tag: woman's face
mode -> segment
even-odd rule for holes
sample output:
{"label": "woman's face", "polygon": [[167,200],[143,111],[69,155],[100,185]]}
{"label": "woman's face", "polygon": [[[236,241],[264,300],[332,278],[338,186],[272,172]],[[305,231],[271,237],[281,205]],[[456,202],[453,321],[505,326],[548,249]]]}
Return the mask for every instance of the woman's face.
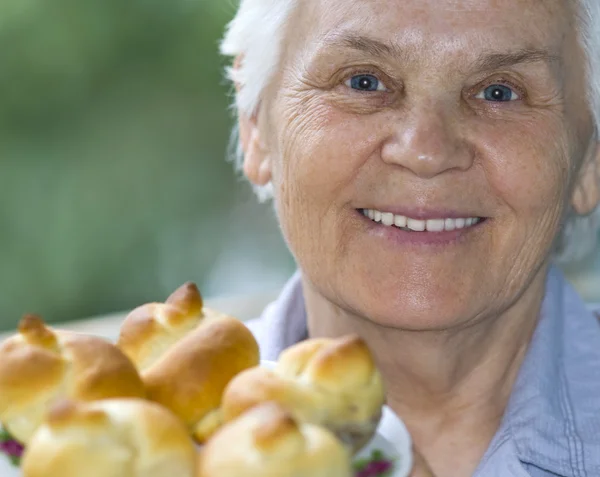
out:
{"label": "woman's face", "polygon": [[570,2],[530,0],[309,0],[295,13],[284,49],[282,69],[269,90],[257,128],[265,146],[262,174],[266,167],[273,182],[277,210],[286,239],[306,278],[319,293],[343,308],[382,324],[411,329],[447,328],[504,311],[516,303],[532,283],[543,279],[542,271],[576,183],[575,173],[586,156],[596,154],[585,94],[584,59],[577,42]]}

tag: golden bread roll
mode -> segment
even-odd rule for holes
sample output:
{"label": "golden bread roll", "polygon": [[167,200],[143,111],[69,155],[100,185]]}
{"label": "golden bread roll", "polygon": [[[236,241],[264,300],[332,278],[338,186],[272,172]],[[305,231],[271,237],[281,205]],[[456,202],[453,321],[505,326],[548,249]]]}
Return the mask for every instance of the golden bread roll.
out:
{"label": "golden bread roll", "polygon": [[278,405],[272,402],[262,404],[248,411],[235,420],[219,429],[203,448],[199,456],[197,477],[349,477],[353,476],[349,451],[335,437],[332,433],[321,427],[295,421],[291,415]]}
{"label": "golden bread roll", "polygon": [[193,283],[186,283],[172,294],[165,303],[150,303],[133,310],[123,322],[117,344],[137,366],[145,384],[148,398],[161,404],[173,411],[187,426],[198,442],[202,443],[221,425],[220,405],[223,391],[230,380],[242,371],[258,365],[260,361],[258,344],[250,331],[241,321],[205,308],[199,291]]}
{"label": "golden bread roll", "polygon": [[88,402],[62,402],[54,407],[43,424],[38,428],[24,454],[21,467],[24,477],[193,477],[195,473],[197,454],[196,448],[183,423],[164,407],[146,400],[134,399],[117,399]]}
{"label": "golden bread roll", "polygon": [[15,439],[25,444],[43,420],[49,408],[60,399],[65,398],[87,401],[116,397],[145,397],[144,386],[134,365],[117,347],[103,339],[62,330],[56,330],[45,325],[41,318],[33,315],[23,317],[18,327],[18,333],[5,340],[0,346],[0,421]]}
{"label": "golden bread roll", "polygon": [[259,367],[242,372],[231,381],[224,392],[222,410],[223,422],[229,422],[257,404],[268,401],[275,401],[291,412],[296,420],[324,426],[333,432],[355,452],[367,443],[373,436],[380,420],[385,398],[385,394],[381,376],[366,343],[357,336],[347,336],[337,339],[309,339],[287,349],[280,354],[276,367],[272,370]]}

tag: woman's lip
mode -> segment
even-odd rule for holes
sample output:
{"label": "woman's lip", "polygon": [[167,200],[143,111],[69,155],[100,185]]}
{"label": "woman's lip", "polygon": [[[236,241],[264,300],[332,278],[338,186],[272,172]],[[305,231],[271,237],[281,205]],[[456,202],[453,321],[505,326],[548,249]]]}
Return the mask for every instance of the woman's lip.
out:
{"label": "woman's lip", "polygon": [[446,219],[447,218],[453,219],[474,217],[481,218],[486,218],[488,217],[475,212],[451,210],[449,209],[429,209],[382,207],[364,207],[356,209],[356,210],[361,213],[365,210],[375,210],[382,213],[391,213],[397,216],[402,216],[416,220]]}

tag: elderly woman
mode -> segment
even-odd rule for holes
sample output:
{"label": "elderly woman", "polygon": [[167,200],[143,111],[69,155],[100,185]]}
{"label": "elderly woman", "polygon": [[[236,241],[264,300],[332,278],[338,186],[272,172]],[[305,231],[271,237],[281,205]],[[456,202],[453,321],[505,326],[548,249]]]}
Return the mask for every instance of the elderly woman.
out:
{"label": "elderly woman", "polygon": [[390,407],[403,418],[412,435],[420,462],[414,474],[442,477],[483,476],[600,476],[600,325],[555,266],[556,260],[583,255],[596,234],[600,155],[600,1],[594,0],[244,0],[224,39],[222,51],[235,59],[230,74],[237,86],[240,158],[245,174],[262,197],[272,197],[283,234],[298,265],[298,272],[261,318],[251,324],[267,359],[274,359],[282,349],[307,337],[359,333],[370,345],[385,379]]}

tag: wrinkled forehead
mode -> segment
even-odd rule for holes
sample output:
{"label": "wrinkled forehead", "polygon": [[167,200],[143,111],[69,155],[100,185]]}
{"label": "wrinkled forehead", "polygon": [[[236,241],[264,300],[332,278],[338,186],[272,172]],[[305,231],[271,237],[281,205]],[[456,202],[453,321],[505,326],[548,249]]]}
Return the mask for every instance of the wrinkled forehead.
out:
{"label": "wrinkled forehead", "polygon": [[476,55],[483,50],[497,51],[523,49],[543,49],[563,56],[577,45],[576,0],[302,0],[293,20],[287,37],[288,51],[302,52],[306,56],[311,56],[327,48],[338,45],[340,38],[353,37],[368,37],[396,47],[408,57],[435,57],[436,52],[446,58],[463,56]]}

